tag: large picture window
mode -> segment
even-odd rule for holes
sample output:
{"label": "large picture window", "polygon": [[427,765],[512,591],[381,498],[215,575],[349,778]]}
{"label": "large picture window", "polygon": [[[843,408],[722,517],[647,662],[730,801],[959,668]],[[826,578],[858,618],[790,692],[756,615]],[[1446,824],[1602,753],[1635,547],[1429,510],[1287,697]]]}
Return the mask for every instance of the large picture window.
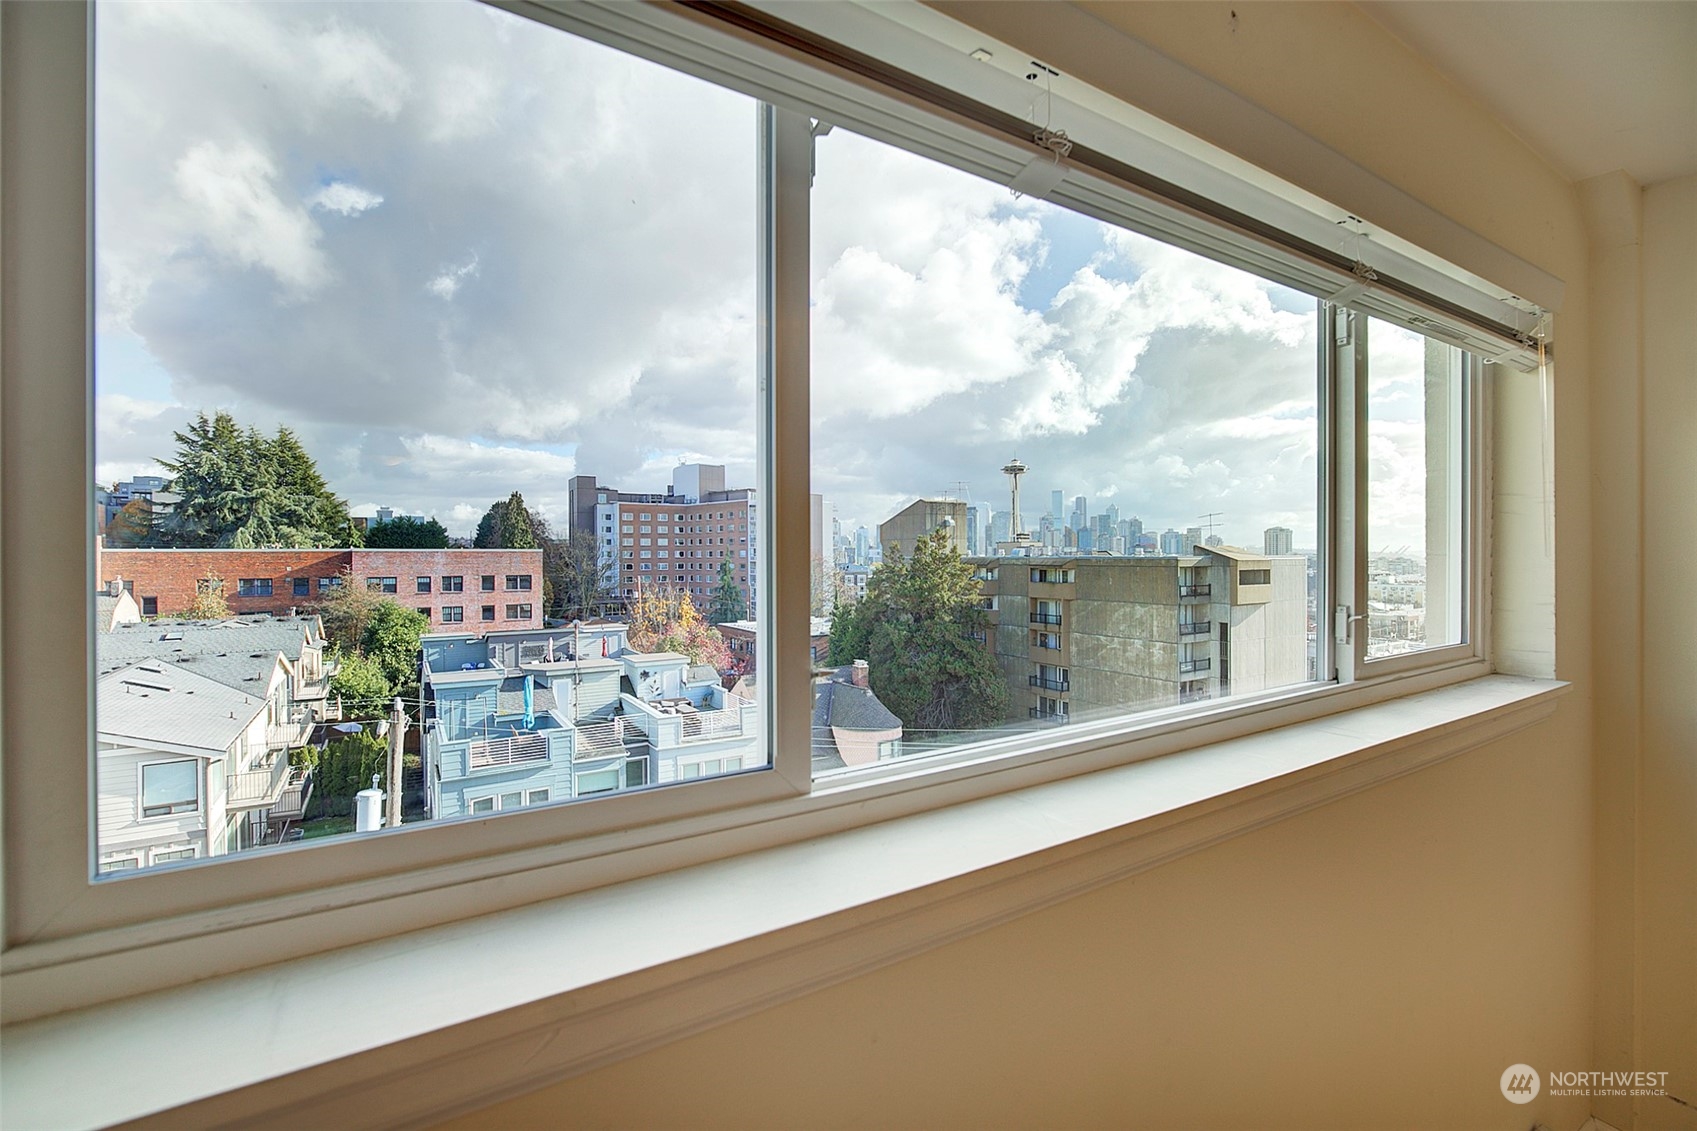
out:
{"label": "large picture window", "polygon": [[[227,928],[230,907],[262,923],[296,892],[325,915],[428,891],[449,870],[472,888],[524,869],[569,887],[581,860],[639,850],[758,825],[761,836],[799,836],[831,814],[910,812],[1068,772],[1049,764],[1116,765],[1295,709],[1323,714],[1392,694],[1404,674],[1455,680],[1489,670],[1480,565],[1483,363],[1451,332],[1331,261],[1297,262],[1199,208],[1184,214],[1080,161],[1055,190],[1008,191],[1037,153],[1029,137],[858,88],[822,64],[703,29],[714,14],[659,6],[529,5],[528,18],[471,4],[104,6],[94,8],[90,154],[57,155],[69,185],[89,167],[93,386],[25,457],[49,459],[93,421],[92,600],[95,755],[8,759],[7,788],[88,816],[58,828],[25,813],[18,831],[44,864],[18,880],[19,931],[55,938],[170,921],[177,938]],[[183,761],[206,774],[193,808],[141,849],[99,823],[147,796],[137,764]],[[396,577],[478,594],[426,623]],[[140,624],[108,616],[118,578],[142,593]],[[365,788],[382,793],[376,831],[348,832]],[[317,578],[264,595],[237,591],[244,577]],[[80,219],[53,262],[83,263]],[[371,64],[355,76],[328,64],[346,48]],[[428,545],[364,545],[372,527]],[[199,861],[147,866],[187,842]],[[381,509],[425,518],[374,523]]]}

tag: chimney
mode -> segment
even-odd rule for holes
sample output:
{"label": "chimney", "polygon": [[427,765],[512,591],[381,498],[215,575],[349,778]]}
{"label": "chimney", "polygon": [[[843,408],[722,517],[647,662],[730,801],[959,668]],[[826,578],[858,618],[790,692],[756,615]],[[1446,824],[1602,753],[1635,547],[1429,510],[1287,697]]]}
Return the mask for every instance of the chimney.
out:
{"label": "chimney", "polygon": [[866,660],[855,660],[852,665],[851,674],[851,680],[854,686],[861,688],[869,688],[869,666]]}

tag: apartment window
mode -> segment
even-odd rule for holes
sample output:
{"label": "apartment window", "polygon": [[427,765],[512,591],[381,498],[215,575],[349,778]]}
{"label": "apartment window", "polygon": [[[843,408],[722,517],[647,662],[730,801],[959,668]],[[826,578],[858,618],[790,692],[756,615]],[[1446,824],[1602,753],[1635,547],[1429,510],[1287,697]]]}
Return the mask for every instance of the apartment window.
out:
{"label": "apartment window", "polygon": [[198,852],[192,845],[178,848],[158,849],[153,850],[151,854],[151,861],[154,865],[197,858]]}
{"label": "apartment window", "polygon": [[342,578],[339,576],[327,576],[317,578],[317,585],[320,592],[322,592],[342,586]]}
{"label": "apartment window", "polygon": [[464,579],[462,575],[443,575],[440,580],[442,593],[454,593],[463,592],[464,586]]}
{"label": "apartment window", "polygon": [[550,790],[546,788],[527,790],[525,803],[528,805],[535,805],[547,803],[550,799]]}
{"label": "apartment window", "polygon": [[1263,586],[1272,584],[1272,573],[1270,569],[1245,569],[1239,571],[1239,584],[1246,586]]}
{"label": "apartment window", "polygon": [[577,796],[583,796],[614,791],[620,788],[620,774],[617,768],[576,773],[574,781],[574,789]]}
{"label": "apartment window", "polygon": [[441,610],[441,620],[445,623],[458,623],[463,622],[464,616],[464,610],[462,606],[444,606]]}
{"label": "apartment window", "polygon": [[145,596],[140,599],[140,610],[143,616],[153,617],[158,615],[158,598],[151,596]]}
{"label": "apartment window", "polygon": [[98,871],[103,874],[130,871],[139,869],[141,865],[140,856],[120,856],[104,859],[98,864]]}
{"label": "apartment window", "polygon": [[487,796],[469,800],[468,811],[473,814],[492,813],[496,811],[497,804],[495,796]]}
{"label": "apartment window", "polygon": [[506,609],[506,619],[513,620],[527,620],[531,618],[532,612],[532,606],[526,602],[519,604],[507,604]]}
{"label": "apartment window", "polygon": [[293,596],[300,597],[306,597],[311,595],[310,579],[305,577],[296,577],[291,579],[291,592]]}
{"label": "apartment window", "polygon": [[391,576],[387,577],[367,577],[367,585],[370,590],[384,594],[398,594],[398,578]]}
{"label": "apartment window", "polygon": [[432,619],[433,609],[429,606],[418,606],[417,611],[424,616],[427,621]]}
{"label": "apartment window", "polygon": [[432,578],[428,576],[421,576],[416,578],[416,592],[420,594],[428,594],[432,592]]}
{"label": "apartment window", "polygon": [[192,759],[142,764],[140,771],[140,809],[142,817],[151,818],[196,811],[199,806],[199,763]]}
{"label": "apartment window", "polygon": [[[1001,467],[1016,454],[1030,465],[1026,511],[1009,535],[1039,538],[1032,498],[1045,497],[1049,485],[1089,487],[1094,508],[1110,497],[1172,498],[1170,515],[1148,515],[1154,529],[1216,511],[1226,516],[1219,531],[1229,545],[1250,545],[1272,518],[1295,531],[1293,544],[1317,546],[1323,584],[1273,604],[1301,604],[1301,612],[1282,606],[1295,655],[1316,654],[1318,672],[1268,679],[1260,691],[1332,676],[1333,605],[1353,604],[1342,591],[1403,584],[1405,574],[1386,566],[1383,579],[1334,577],[1333,550],[1314,495],[1328,444],[1320,424],[1334,383],[1312,365],[1321,345],[1331,354],[1336,331],[1313,294],[1285,282],[1261,279],[1102,223],[1032,194],[1010,196],[1006,184],[979,180],[943,163],[852,133],[844,125],[815,139],[792,111],[759,110],[751,100],[498,11],[476,10],[455,27],[457,36],[483,36],[485,24],[537,44],[567,44],[567,55],[535,81],[580,81],[573,97],[562,104],[597,108],[592,129],[580,115],[563,115],[571,128],[487,148],[488,154],[521,153],[571,179],[566,203],[546,176],[518,177],[519,169],[478,168],[476,183],[436,201],[437,215],[456,218],[447,228],[415,226],[403,206],[430,182],[406,183],[397,176],[354,183],[373,169],[397,175],[429,147],[390,129],[415,128],[429,114],[365,108],[360,143],[338,160],[319,147],[302,147],[300,131],[331,120],[330,112],[292,115],[286,128],[271,121],[251,148],[239,149],[195,112],[234,114],[240,109],[212,91],[167,102],[148,96],[126,106],[124,91],[146,91],[159,43],[144,15],[125,14],[135,4],[97,13],[93,116],[100,124],[93,164],[96,239],[112,245],[66,249],[70,261],[106,262],[106,252],[145,251],[149,244],[112,223],[128,212],[140,220],[196,212],[181,206],[182,185],[240,183],[245,189],[233,199],[255,200],[300,226],[300,254],[291,260],[269,258],[263,249],[244,259],[241,216],[225,217],[219,230],[165,244],[181,251],[169,267],[200,285],[146,290],[134,315],[139,332],[184,324],[184,311],[155,306],[185,292],[237,304],[192,312],[200,326],[217,319],[222,338],[261,356],[261,331],[271,324],[294,341],[369,348],[347,366],[298,364],[300,400],[316,405],[319,416],[349,373],[376,371],[366,361],[408,365],[420,388],[406,399],[436,406],[429,389],[527,363],[524,357],[625,359],[630,342],[642,343],[640,356],[626,359],[681,380],[663,367],[701,341],[699,309],[685,302],[689,294],[710,295],[713,308],[735,308],[715,340],[713,427],[660,431],[641,430],[644,448],[660,438],[669,446],[657,457],[644,450],[645,468],[658,459],[698,458],[698,439],[736,433],[738,441],[708,455],[767,491],[771,469],[757,464],[755,438],[770,435],[755,425],[754,390],[811,373],[813,421],[784,424],[812,434],[798,439],[802,463],[811,455],[815,479],[869,466],[867,456],[884,448],[926,454],[925,482],[831,482],[827,486],[846,525],[877,526],[887,499],[933,493],[936,484],[961,479],[977,485],[997,482]],[[497,286],[510,280],[516,245],[490,251],[466,218],[490,215],[546,217],[547,223],[526,226],[522,237],[563,271],[539,292],[572,296],[572,334],[563,347],[506,330],[546,332],[547,320],[529,319],[516,326],[479,324],[479,319],[500,318],[505,302]],[[466,404],[465,434],[445,441],[475,446],[479,426],[511,429],[528,408],[547,443],[578,443],[583,435],[553,435],[567,416],[584,421],[581,431],[603,443],[643,421],[629,402],[616,399],[616,383],[562,387],[552,366],[527,388],[548,388],[549,403],[531,403],[516,394],[503,401],[503,420],[471,419],[473,397]],[[773,176],[806,178],[806,148],[817,146],[818,178],[801,196],[813,242],[803,262],[787,261],[771,279],[757,279],[754,219],[765,214],[752,171],[772,167],[757,161],[756,141],[763,136],[785,156]],[[962,719],[962,726],[911,727],[949,735],[903,739],[904,757],[937,754],[984,739],[1014,738],[1027,708],[1058,710],[1021,679],[1032,667],[998,656],[1001,699],[993,719]],[[954,643],[970,632],[987,633],[995,648],[1021,649],[1027,633],[993,631],[1031,609],[1028,585],[1071,583],[1070,571],[1057,568],[1054,578],[1023,577],[1019,563],[1003,582],[1001,607],[987,610],[962,603],[961,620],[936,638]],[[778,358],[755,334],[768,324],[752,301],[759,285],[774,284],[810,336]],[[584,137],[615,136],[635,144],[653,141],[655,162],[620,161],[606,174],[573,158]],[[381,21],[413,19],[404,6],[370,6],[337,13],[348,28],[396,50],[418,38],[387,34]],[[1076,706],[1106,719],[1177,704],[1177,679],[1170,669],[1149,677],[1172,691],[1158,704],[1123,695]],[[381,225],[391,230],[444,231],[442,241],[385,259],[370,242]],[[657,231],[679,285],[624,276],[656,261],[640,243],[641,230]],[[1095,562],[1079,569],[1078,597],[1068,597],[1069,629],[1087,630]],[[466,851],[430,848],[452,832],[420,822],[406,835],[422,847],[421,862]],[[1298,486],[1261,499],[1231,486],[1240,468],[1256,468],[1258,481]],[[353,842],[295,854],[310,872],[319,856],[363,868]],[[767,504],[769,514],[806,487],[808,469],[790,467]],[[542,202],[480,198],[493,184],[519,185],[528,179],[544,194]],[[1397,531],[1408,524],[1369,498],[1361,527]],[[640,293],[646,312],[637,320],[621,320],[612,298]],[[595,235],[599,251],[588,268],[574,274],[573,247]],[[591,98],[602,67],[619,77],[619,99]],[[96,392],[123,394],[122,374],[97,366]],[[360,293],[383,272],[405,281],[405,291]],[[1140,473],[1171,475],[1171,480],[1113,481],[1118,469],[1135,462]],[[1462,611],[1457,634],[1422,631],[1426,642],[1471,638],[1471,623]],[[791,578],[762,594],[762,605],[807,587]],[[110,293],[92,288],[98,325],[110,320]],[[1219,659],[1203,640],[1183,663],[1204,666]],[[587,822],[598,809],[640,806],[644,798],[632,796],[585,808]],[[1161,308],[1162,296],[1178,292],[1207,296],[1204,301]],[[221,57],[217,49],[171,41],[169,46],[202,51],[208,72]],[[434,437],[441,423],[439,414],[400,438]],[[312,322],[327,310],[345,318],[345,334]],[[1195,453],[1177,445],[1186,426],[1192,439],[1221,442]],[[774,534],[771,519],[751,542],[768,556]],[[155,162],[130,177],[122,161],[152,153]],[[771,663],[765,693],[783,685],[785,663]],[[662,169],[661,183],[648,187],[633,170]],[[137,881],[172,891],[181,874]],[[531,130],[552,129],[545,115],[519,116]],[[429,8],[443,21],[461,20],[453,4]],[[1145,591],[1172,593],[1171,562],[1165,576]],[[627,121],[617,116],[633,97],[644,109]],[[658,760],[644,770],[647,779],[670,778]],[[1437,509],[1441,484],[1426,493],[1428,517]],[[1415,542],[1397,532],[1383,544],[1393,550]],[[321,431],[302,435],[309,448],[330,442]],[[712,203],[688,210],[670,207],[679,198]],[[893,474],[902,460],[880,460],[879,476]],[[1245,390],[1230,375],[1254,374],[1256,387]],[[997,579],[996,566],[976,563],[980,578]],[[492,595],[496,575],[482,575],[479,590]],[[493,622],[497,604],[481,605],[480,620]],[[1369,349],[1361,367],[1389,364]],[[1205,364],[1200,339],[1224,364]],[[439,60],[415,73],[435,73],[454,60]],[[1174,666],[1172,647],[1149,649]],[[1391,663],[1411,656],[1373,654],[1372,661]],[[1394,421],[1388,401],[1372,420]],[[191,341],[190,357],[218,342]],[[578,782],[575,794],[596,793],[591,780]],[[1144,409],[1158,401],[1169,414],[1153,417]],[[382,415],[402,415],[414,406],[394,404]],[[1128,405],[1134,388],[1146,399],[1135,411]],[[1440,416],[1435,406],[1424,413],[1427,430]],[[123,139],[123,149],[103,148],[101,139]],[[332,465],[323,448],[315,448],[322,470]],[[207,205],[233,198],[207,190]],[[1434,540],[1423,536],[1420,553],[1430,557]],[[217,372],[240,372],[233,368],[201,359]],[[331,481],[330,488],[348,496],[350,486]],[[100,74],[97,69],[127,65],[134,69]],[[430,42],[452,44],[455,35],[437,35]],[[1461,512],[1465,558],[1468,514]],[[1193,472],[1178,490],[1179,468]],[[1421,561],[1429,583],[1436,564]],[[653,96],[642,86],[655,73]],[[712,719],[730,729],[732,715]],[[331,376],[308,380],[316,368]],[[1366,617],[1365,597],[1354,612]],[[987,446],[981,436],[1005,438]],[[1222,498],[1204,493],[1240,491]],[[1470,390],[1462,380],[1463,408]],[[255,370],[255,382],[272,378]]]}
{"label": "apartment window", "polygon": [[525,590],[530,590],[532,585],[532,579],[530,575],[507,575],[505,579],[505,586],[508,591]]}

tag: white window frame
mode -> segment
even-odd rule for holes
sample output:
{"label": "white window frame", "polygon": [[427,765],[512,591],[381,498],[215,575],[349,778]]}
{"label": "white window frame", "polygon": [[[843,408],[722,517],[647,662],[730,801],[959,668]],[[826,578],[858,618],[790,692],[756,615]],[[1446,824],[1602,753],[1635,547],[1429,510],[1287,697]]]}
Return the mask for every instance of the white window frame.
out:
{"label": "white window frame", "polygon": [[[160,758],[137,764],[136,809],[138,822],[162,821],[203,812],[208,801],[204,795],[203,768],[193,756],[192,757]],[[152,815],[146,814],[145,795],[146,770],[156,766],[181,764],[189,764],[194,767],[195,789],[194,804],[192,808]]]}
{"label": "white window frame", "polygon": [[[79,638],[52,632],[53,610],[83,606],[95,582],[85,485],[92,477],[87,433],[91,397],[86,122],[91,40],[87,9],[78,5],[15,6],[6,61],[27,98],[9,108],[5,145],[9,214],[25,218],[3,240],[7,276],[25,279],[7,313],[5,466],[29,469],[8,482],[8,520],[40,533],[25,546],[11,539],[0,601],[8,640],[32,639],[31,663],[7,665],[7,699],[46,701],[83,686],[83,708],[9,719],[6,794],[33,800],[8,812],[7,842],[31,844],[29,868],[8,854],[7,971],[50,984],[49,998],[68,1007],[100,1000],[89,975],[121,970],[122,993],[172,984],[189,968],[200,977],[315,951],[331,925],[343,941],[379,937],[416,918],[445,881],[479,893],[477,906],[492,909],[692,863],[717,844],[759,828],[768,843],[786,843],[833,829],[989,796],[1013,787],[1141,760],[1173,749],[1172,735],[1194,744],[1307,719],[1490,672],[1483,568],[1490,542],[1477,464],[1472,522],[1483,525],[1469,557],[1476,631],[1452,653],[1405,656],[1374,671],[1347,671],[1350,681],[986,742],[954,754],[869,767],[830,789],[814,790],[810,762],[810,690],[802,667],[771,662],[807,648],[808,560],[806,538],[779,540],[777,530],[807,530],[809,462],[807,427],[778,430],[774,420],[809,420],[807,377],[808,182],[812,118],[796,109],[766,108],[760,168],[772,187],[762,206],[761,307],[774,313],[763,323],[760,514],[754,531],[770,548],[757,567],[772,771],[701,780],[684,789],[647,789],[487,822],[414,826],[294,851],[255,854],[117,883],[93,883],[92,627]],[[798,83],[824,101],[863,106],[854,128],[1004,179],[1024,164],[1018,145],[977,135],[905,100],[794,61],[668,8],[584,6],[525,9],[527,15],[704,77],[793,101]],[[261,953],[234,954],[223,933],[252,929],[273,940]],[[1342,533],[1349,509],[1328,486],[1321,519]],[[1352,405],[1338,385],[1339,404],[1322,404],[1326,427],[1337,428]],[[1490,400],[1482,396],[1471,437],[1484,450]],[[19,374],[77,371],[85,381],[29,382]],[[1335,572],[1330,586],[1359,584],[1360,572]],[[370,914],[377,899],[389,899],[394,918]],[[81,829],[55,815],[87,813]],[[194,955],[201,965],[158,961]],[[1340,467],[1357,455],[1338,446]]]}

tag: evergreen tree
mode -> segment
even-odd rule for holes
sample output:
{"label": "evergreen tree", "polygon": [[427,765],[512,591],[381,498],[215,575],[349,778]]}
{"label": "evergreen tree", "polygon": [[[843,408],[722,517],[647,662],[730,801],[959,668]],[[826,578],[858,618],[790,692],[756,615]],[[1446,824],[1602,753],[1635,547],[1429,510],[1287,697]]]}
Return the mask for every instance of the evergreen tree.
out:
{"label": "evergreen tree", "polygon": [[181,498],[157,540],[172,547],[291,548],[353,544],[346,504],[330,492],[314,462],[291,430],[282,427],[272,439],[251,428],[243,432],[230,414],[220,411],[210,419],[201,412],[185,431],[175,433],[178,449],[175,459],[157,461],[173,475],[171,487]]}
{"label": "evergreen tree", "polygon": [[989,727],[1006,719],[1009,697],[990,650],[972,637],[989,631],[989,617],[979,606],[981,589],[970,565],[950,546],[947,533],[939,530],[917,541],[911,558],[894,546],[870,581],[867,596],[854,616],[868,620],[867,654],[868,666],[872,691],[910,730],[943,731]]}
{"label": "evergreen tree", "polygon": [[747,605],[742,591],[736,580],[733,564],[728,558],[721,561],[716,587],[713,592],[708,619],[714,624],[721,624],[745,619],[747,615]]}
{"label": "evergreen tree", "polygon": [[449,547],[448,533],[441,523],[433,518],[423,522],[409,517],[398,517],[387,522],[374,523],[365,531],[364,544],[367,548],[404,549],[440,549]]}
{"label": "evergreen tree", "polygon": [[506,500],[498,501],[487,510],[480,521],[473,542],[474,548],[515,548],[522,549],[537,548],[541,545],[536,528],[539,516],[534,516],[526,506],[521,493],[515,491]]}
{"label": "evergreen tree", "polygon": [[872,621],[869,615],[872,606],[869,600],[840,603],[834,611],[831,624],[829,662],[837,667],[868,659]]}

